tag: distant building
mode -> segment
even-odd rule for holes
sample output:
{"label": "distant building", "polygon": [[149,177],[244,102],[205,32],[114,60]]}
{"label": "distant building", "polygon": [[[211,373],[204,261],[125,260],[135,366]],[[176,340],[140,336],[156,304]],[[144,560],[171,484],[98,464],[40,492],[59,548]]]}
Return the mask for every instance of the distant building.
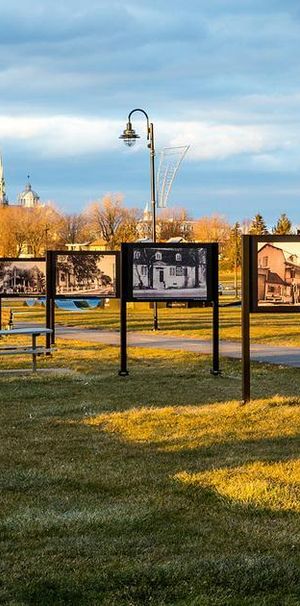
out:
{"label": "distant building", "polygon": [[17,201],[17,205],[26,208],[35,208],[40,206],[44,206],[41,204],[39,195],[34,191],[33,192],[32,187],[29,181],[29,175],[28,177],[28,181],[26,185],[25,184],[25,189],[19,195],[18,193]]}
{"label": "distant building", "polygon": [[108,244],[105,240],[101,239],[96,239],[98,240],[94,240],[81,243],[66,243],[66,249],[71,252],[74,251],[102,251],[109,250],[109,248]]}
{"label": "distant building", "polygon": [[25,186],[24,190],[18,194],[16,203],[10,203],[6,194],[6,184],[4,174],[4,170],[2,157],[0,154],[0,206],[7,206],[28,208],[30,209],[40,207],[45,205],[40,201],[40,196],[36,192],[32,190],[32,187],[29,181],[29,174],[28,177],[28,181]]}

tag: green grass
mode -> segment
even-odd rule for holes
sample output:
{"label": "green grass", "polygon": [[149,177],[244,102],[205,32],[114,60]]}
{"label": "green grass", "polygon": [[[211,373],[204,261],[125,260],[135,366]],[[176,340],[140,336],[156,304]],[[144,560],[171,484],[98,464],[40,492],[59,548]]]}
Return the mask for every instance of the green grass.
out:
{"label": "green grass", "polygon": [[[299,314],[251,314],[251,342],[263,343],[275,345],[300,346],[300,333]],[[161,334],[209,339],[211,338],[212,315],[212,308],[192,309],[171,308],[169,309],[159,309],[159,322]],[[56,320],[58,324],[88,328],[95,328],[103,330],[119,330],[119,311],[101,308],[86,312],[66,312],[56,310]],[[220,338],[224,340],[241,340],[241,310],[237,307],[225,307],[220,309]],[[152,310],[148,309],[146,305],[141,303],[137,309],[128,309],[128,330],[133,331],[152,331]],[[29,310],[14,303],[15,321],[32,321],[45,322],[45,310],[40,308]],[[222,297],[220,303],[226,302],[228,298]]]}
{"label": "green grass", "polygon": [[[12,606],[34,605],[173,606],[295,606],[300,603],[299,546],[299,371],[253,364],[253,402],[246,406],[240,406],[240,363],[223,360],[224,376],[215,378],[209,374],[209,357],[188,353],[130,349],[130,376],[118,378],[118,348],[86,343],[59,341],[57,354],[38,365],[69,368],[69,374],[0,375],[1,407],[2,504],[1,509],[1,570],[0,603]],[[25,366],[29,359],[0,358],[0,368]]]}

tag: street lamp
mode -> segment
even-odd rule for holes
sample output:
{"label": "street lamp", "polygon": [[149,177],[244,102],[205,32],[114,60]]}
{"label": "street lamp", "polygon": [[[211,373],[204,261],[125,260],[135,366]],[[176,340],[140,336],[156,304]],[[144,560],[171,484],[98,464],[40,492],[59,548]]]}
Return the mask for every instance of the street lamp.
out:
{"label": "street lamp", "polygon": [[123,140],[125,144],[131,147],[135,144],[136,140],[140,138],[140,137],[135,131],[132,126],[131,119],[132,114],[136,112],[142,113],[145,117],[147,121],[147,135],[148,147],[150,151],[150,184],[151,198],[152,220],[152,236],[153,242],[156,242],[156,202],[155,179],[155,164],[154,160],[155,156],[154,137],[154,133],[153,124],[149,120],[148,114],[142,109],[137,108],[131,111],[128,116],[128,121],[125,129],[119,138]]}
{"label": "street lamp", "polygon": [[[155,244],[156,240],[156,198],[155,175],[155,158],[154,135],[153,123],[150,122],[148,114],[142,109],[136,108],[129,113],[126,127],[119,138],[123,140],[125,144],[131,147],[135,144],[136,140],[140,138],[140,137],[135,131],[132,126],[131,117],[135,112],[139,112],[143,114],[147,121],[147,135],[148,147],[150,151],[150,185],[151,199],[152,221],[152,239]],[[157,331],[158,327],[157,304],[154,303],[153,325],[153,329]]]}

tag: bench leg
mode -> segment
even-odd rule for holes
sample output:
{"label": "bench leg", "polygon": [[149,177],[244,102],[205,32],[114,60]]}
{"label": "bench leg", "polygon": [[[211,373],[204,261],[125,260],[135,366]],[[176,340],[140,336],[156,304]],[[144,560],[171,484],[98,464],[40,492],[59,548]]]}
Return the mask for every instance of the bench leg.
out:
{"label": "bench leg", "polygon": [[32,334],[32,348],[33,352],[32,357],[32,368],[33,372],[36,372],[37,368],[37,354],[35,353],[36,351],[36,345],[37,335]]}

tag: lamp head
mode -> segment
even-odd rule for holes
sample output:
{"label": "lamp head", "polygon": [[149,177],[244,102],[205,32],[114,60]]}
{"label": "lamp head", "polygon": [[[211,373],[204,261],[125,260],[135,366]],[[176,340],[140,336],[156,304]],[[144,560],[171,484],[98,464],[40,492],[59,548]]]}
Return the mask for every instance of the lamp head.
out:
{"label": "lamp head", "polygon": [[127,124],[126,128],[120,136],[119,138],[123,140],[126,145],[130,147],[134,145],[137,139],[140,138],[139,136],[132,127],[132,125],[130,121]]}

